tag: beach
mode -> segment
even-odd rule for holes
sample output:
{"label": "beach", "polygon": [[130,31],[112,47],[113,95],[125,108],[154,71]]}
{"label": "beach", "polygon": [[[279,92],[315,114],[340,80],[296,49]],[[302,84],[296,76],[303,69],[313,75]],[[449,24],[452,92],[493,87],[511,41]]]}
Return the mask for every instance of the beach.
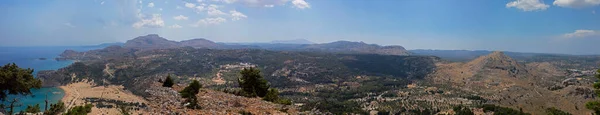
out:
{"label": "beach", "polygon": [[[85,81],[79,82],[68,84],[69,85],[60,86],[61,89],[64,90],[64,96],[62,100],[67,108],[71,108],[75,106],[80,106],[91,102],[86,102],[85,98],[96,98],[100,99],[121,101],[134,103],[138,102],[147,104],[148,102],[141,97],[134,95],[130,92],[123,89],[123,86],[114,85],[102,86],[97,86],[90,82]],[[121,114],[119,107],[97,107],[96,104],[98,103],[91,103],[95,105],[92,109],[92,111],[90,114],[94,115],[101,114]],[[129,112],[136,113],[140,113],[133,110]]]}

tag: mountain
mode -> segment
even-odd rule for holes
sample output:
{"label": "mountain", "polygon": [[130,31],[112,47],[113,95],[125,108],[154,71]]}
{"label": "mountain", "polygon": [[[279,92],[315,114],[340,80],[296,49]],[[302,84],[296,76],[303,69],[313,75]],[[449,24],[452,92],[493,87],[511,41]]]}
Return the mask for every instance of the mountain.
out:
{"label": "mountain", "polygon": [[126,48],[145,49],[157,49],[170,48],[174,48],[181,47],[178,42],[168,40],[155,34],[151,34],[144,36],[140,36],[126,42],[126,43],[122,46]]}
{"label": "mountain", "polygon": [[337,42],[318,44],[314,44],[305,46],[303,49],[311,51],[322,51],[326,52],[347,53],[369,54],[393,55],[410,55],[411,53],[407,51],[404,47],[400,46],[381,46],[374,44],[367,44],[363,42],[340,41],[335,41]]}
{"label": "mountain", "polygon": [[276,40],[269,42],[272,44],[315,44],[314,42],[304,39],[294,39],[292,40]]}
{"label": "mountain", "polygon": [[436,71],[432,74],[428,78],[432,83],[445,86],[449,86],[456,91],[472,92],[485,99],[490,103],[515,108],[521,108],[527,112],[537,114],[544,114],[540,108],[551,106],[576,114],[583,114],[589,112],[588,110],[580,110],[576,108],[584,108],[584,103],[590,100],[592,90],[589,86],[594,82],[592,80],[577,78],[575,85],[570,83],[565,83],[565,81],[576,78],[569,77],[565,69],[559,69],[554,65],[547,62],[543,63],[535,62],[526,63],[517,61],[501,52],[495,51],[492,53],[478,57],[468,62],[442,62],[437,64]]}
{"label": "mountain", "polygon": [[201,38],[197,38],[197,39],[186,40],[179,42],[179,45],[182,46],[188,46],[196,48],[221,48],[221,45],[216,43],[212,41]]}
{"label": "mountain", "polygon": [[126,42],[123,46],[123,48],[141,49],[145,50],[174,48],[183,47],[205,48],[212,49],[264,49],[280,51],[315,51],[331,53],[356,54],[369,54],[392,55],[408,55],[412,54],[401,46],[381,46],[374,44],[367,44],[363,42],[338,41],[336,42],[320,44],[312,44],[312,42],[303,39],[286,41],[275,41],[271,43],[238,44],[216,43],[212,41],[200,38],[196,39],[186,40],[178,42],[169,40],[159,36],[155,34],[151,34],[144,36],[140,36]]}

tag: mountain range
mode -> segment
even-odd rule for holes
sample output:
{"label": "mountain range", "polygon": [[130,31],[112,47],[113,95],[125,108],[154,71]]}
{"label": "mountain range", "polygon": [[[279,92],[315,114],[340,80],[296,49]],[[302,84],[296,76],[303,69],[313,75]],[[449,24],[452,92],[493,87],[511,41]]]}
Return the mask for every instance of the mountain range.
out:
{"label": "mountain range", "polygon": [[145,92],[149,87],[145,84],[151,84],[168,75],[174,76],[183,83],[196,78],[207,88],[226,91],[235,90],[240,68],[255,67],[261,69],[265,79],[269,81],[272,87],[280,89],[282,96],[302,105],[300,111],[318,110],[335,114],[350,112],[363,113],[360,111],[384,111],[394,113],[425,111],[442,112],[460,104],[477,107],[483,104],[494,104],[535,114],[543,114],[546,108],[553,107],[576,114],[585,114],[591,112],[584,107],[584,103],[595,98],[591,84],[596,80],[592,76],[600,63],[600,56],[587,56],[523,53],[491,51],[427,51],[415,50],[411,53],[400,46],[382,46],[360,42],[341,41],[321,44],[232,44],[216,43],[203,39],[194,39],[177,42],[168,40],[157,35],[139,36],[128,41],[122,46],[115,45],[101,49],[82,52],[66,50],[60,58],[79,61],[68,67],[53,71],[41,71],[38,76],[42,79],[45,86],[55,86],[86,79],[100,83],[107,82],[112,84],[123,85],[134,94],[144,97],[151,95]]}

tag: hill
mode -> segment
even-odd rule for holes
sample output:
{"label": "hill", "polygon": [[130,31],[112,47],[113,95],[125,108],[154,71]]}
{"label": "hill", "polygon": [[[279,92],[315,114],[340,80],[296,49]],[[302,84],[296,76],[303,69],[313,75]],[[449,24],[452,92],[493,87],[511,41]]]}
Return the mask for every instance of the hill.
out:
{"label": "hill", "polygon": [[272,43],[268,43],[242,44],[238,44],[216,43],[212,41],[201,38],[181,41],[180,42],[172,41],[154,34],[150,34],[145,36],[140,36],[126,42],[123,46],[123,48],[138,49],[144,50],[161,49],[175,48],[184,47],[205,48],[212,49],[264,49],[280,51],[295,51],[316,52],[314,51],[323,52],[335,53],[352,54],[370,54],[393,55],[409,55],[410,53],[404,47],[400,46],[381,46],[374,44],[368,44],[361,42],[339,41],[330,43],[318,44],[312,44],[312,42],[304,40],[280,41],[275,41]]}
{"label": "hill", "polygon": [[[520,63],[501,52],[495,52],[480,57],[468,62],[464,62],[438,63],[436,72],[430,75],[429,80],[434,84],[451,87],[451,89],[474,93],[484,98],[490,103],[511,107],[515,109],[521,108],[527,112],[537,114],[543,114],[543,108],[550,107],[554,107],[576,114],[584,114],[590,112],[589,110],[581,109],[585,103],[593,98],[591,93],[592,89],[590,87],[593,81],[586,78],[578,78],[568,77],[566,70],[562,69],[557,69],[554,65],[547,63],[530,63],[526,64]],[[570,79],[577,79],[574,81],[567,81]],[[568,82],[576,82],[578,83],[572,84]]]}

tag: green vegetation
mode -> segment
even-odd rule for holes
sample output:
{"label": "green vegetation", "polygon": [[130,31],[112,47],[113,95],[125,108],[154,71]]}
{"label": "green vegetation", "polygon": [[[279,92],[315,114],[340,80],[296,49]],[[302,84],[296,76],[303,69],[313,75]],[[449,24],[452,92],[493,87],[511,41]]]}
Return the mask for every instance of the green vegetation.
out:
{"label": "green vegetation", "polygon": [[64,115],[86,115],[91,112],[91,110],[93,106],[92,104],[87,104],[83,106],[76,106],[70,109],[67,113],[63,114]]}
{"label": "green vegetation", "polygon": [[130,115],[129,108],[128,108],[124,106],[120,106],[119,108],[122,115]]}
{"label": "green vegetation", "polygon": [[[14,63],[10,64],[7,64],[1,67],[0,70],[0,101],[6,101],[7,95],[11,94],[12,95],[31,95],[31,89],[33,88],[37,89],[41,88],[41,84],[42,84],[41,80],[37,79],[34,78],[32,74],[34,70],[29,68],[27,69],[20,68]],[[8,108],[9,108],[9,114],[10,114],[14,113],[13,108],[15,104],[18,100],[16,98],[9,102],[10,104]],[[4,109],[4,105],[2,105],[0,109]],[[39,105],[38,108],[39,110]]]}
{"label": "green vegetation", "polygon": [[458,106],[453,107],[453,111],[457,114],[454,115],[474,115],[474,114],[471,110],[471,109],[462,105],[458,105]]}
{"label": "green vegetation", "polygon": [[193,80],[190,84],[181,91],[180,92],[181,96],[184,98],[186,98],[186,102],[190,104],[186,106],[189,108],[194,109],[199,109],[200,107],[198,104],[197,98],[196,94],[198,94],[200,90],[201,87],[202,89],[202,85],[197,80]]}
{"label": "green vegetation", "polygon": [[290,105],[292,104],[291,100],[282,98],[279,98],[279,93],[277,89],[273,88],[271,88],[263,98],[263,100],[272,102],[285,105]]}
{"label": "green vegetation", "polygon": [[240,95],[250,97],[254,97],[258,96],[263,98],[263,100],[286,105],[290,105],[292,104],[291,100],[287,99],[279,98],[279,92],[277,89],[271,88],[269,90],[270,84],[269,86],[268,81],[263,78],[260,74],[260,70],[255,68],[245,68],[239,73],[243,76],[242,77],[238,79],[239,86],[240,86],[242,90],[239,94]]}
{"label": "green vegetation", "polygon": [[163,83],[163,85],[161,86],[166,87],[172,87],[174,84],[174,82],[170,75],[169,74]]}
{"label": "green vegetation", "polygon": [[[595,101],[591,101],[586,103],[586,105],[585,105],[587,109],[593,110],[595,114],[600,115],[600,101],[596,100]],[[600,94],[600,82],[595,82],[593,85],[594,91],[595,89],[596,94]],[[595,77],[599,79],[600,79],[600,70],[599,68],[597,71],[599,74],[598,73]],[[598,95],[599,96],[600,98],[600,95]]]}
{"label": "green vegetation", "polygon": [[242,95],[249,97],[254,97],[258,96],[259,97],[264,97],[268,91],[269,87],[268,81],[264,79],[262,75],[260,75],[260,70],[253,68],[245,68],[239,73],[243,76],[237,80],[239,85],[242,89]]}
{"label": "green vegetation", "polygon": [[37,104],[33,106],[29,105],[27,107],[25,110],[26,113],[39,113],[40,112],[40,108],[39,104]]}
{"label": "green vegetation", "polygon": [[516,110],[511,108],[498,106],[489,104],[485,104],[481,106],[483,107],[484,112],[494,112],[494,115],[530,115],[532,114],[522,112],[521,110]]}
{"label": "green vegetation", "polygon": [[551,108],[546,108],[546,111],[547,115],[573,115],[569,113],[555,108],[553,107]]}
{"label": "green vegetation", "polygon": [[318,101],[316,100],[312,102],[307,103],[307,104],[302,106],[301,111],[310,111],[310,110],[315,108],[324,112],[328,112],[332,113],[336,115],[351,114],[349,113],[360,114],[369,114],[360,108],[361,107],[359,103],[352,101],[342,101],[331,98],[327,99],[325,99]]}
{"label": "green vegetation", "polygon": [[50,109],[46,110],[44,113],[44,115],[57,115],[62,112],[65,111],[66,107],[65,109],[65,106],[63,102],[59,100],[58,103],[54,104],[52,104],[50,105]]}

